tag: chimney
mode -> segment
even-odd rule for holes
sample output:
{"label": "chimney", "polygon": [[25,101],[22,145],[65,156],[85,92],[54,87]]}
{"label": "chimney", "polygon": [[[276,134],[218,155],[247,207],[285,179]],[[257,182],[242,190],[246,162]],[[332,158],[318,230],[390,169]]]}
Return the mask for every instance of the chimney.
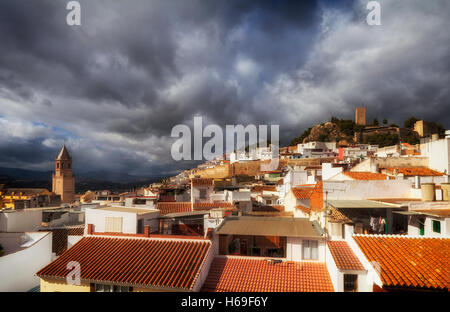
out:
{"label": "chimney", "polygon": [[93,233],[93,224],[88,224],[87,229],[87,233],[88,235],[92,235]]}
{"label": "chimney", "polygon": [[149,237],[150,235],[150,233],[149,226],[144,226],[144,235],[145,237]]}
{"label": "chimney", "polygon": [[433,183],[422,183],[421,185],[422,201],[435,201],[436,199],[435,184]]}

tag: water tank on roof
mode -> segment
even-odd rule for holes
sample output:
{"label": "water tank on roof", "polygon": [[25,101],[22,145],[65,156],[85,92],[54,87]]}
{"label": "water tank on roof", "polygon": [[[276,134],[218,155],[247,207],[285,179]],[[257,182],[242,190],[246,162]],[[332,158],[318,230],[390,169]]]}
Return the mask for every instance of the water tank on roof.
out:
{"label": "water tank on roof", "polygon": [[422,201],[435,201],[436,197],[435,196],[435,184],[433,183],[422,183],[421,185]]}
{"label": "water tank on roof", "polygon": [[379,171],[379,164],[375,163],[371,163],[370,168],[371,168],[371,172],[374,173],[378,173]]}
{"label": "water tank on roof", "polygon": [[442,200],[446,201],[450,201],[450,183],[441,183],[442,195]]}

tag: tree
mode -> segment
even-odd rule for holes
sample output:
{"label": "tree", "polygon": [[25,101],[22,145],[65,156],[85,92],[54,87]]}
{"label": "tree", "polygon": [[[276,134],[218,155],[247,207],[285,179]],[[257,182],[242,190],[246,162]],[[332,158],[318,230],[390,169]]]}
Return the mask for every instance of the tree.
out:
{"label": "tree", "polygon": [[304,131],[302,135],[293,139],[290,144],[292,146],[303,143],[303,140],[310,135],[312,128],[313,127],[311,127]]}
{"label": "tree", "polygon": [[377,118],[375,118],[372,123],[373,126],[379,126],[379,122]]}
{"label": "tree", "polygon": [[389,122],[388,121],[387,119],[383,119],[382,123],[385,125]]}
{"label": "tree", "polygon": [[411,117],[406,120],[405,119],[404,126],[406,128],[412,129],[414,128],[414,124],[418,121],[421,120],[415,117]]}

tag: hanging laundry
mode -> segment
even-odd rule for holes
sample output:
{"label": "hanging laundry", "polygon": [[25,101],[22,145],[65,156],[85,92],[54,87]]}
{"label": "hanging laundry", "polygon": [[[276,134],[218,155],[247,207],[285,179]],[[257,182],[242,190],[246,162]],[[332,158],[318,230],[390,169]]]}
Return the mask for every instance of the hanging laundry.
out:
{"label": "hanging laundry", "polygon": [[381,233],[385,233],[385,227],[386,223],[384,218],[380,218],[380,224],[379,231],[380,235]]}
{"label": "hanging laundry", "polygon": [[375,217],[370,217],[370,221],[369,223],[372,230],[372,231],[376,232],[378,227],[377,221]]}

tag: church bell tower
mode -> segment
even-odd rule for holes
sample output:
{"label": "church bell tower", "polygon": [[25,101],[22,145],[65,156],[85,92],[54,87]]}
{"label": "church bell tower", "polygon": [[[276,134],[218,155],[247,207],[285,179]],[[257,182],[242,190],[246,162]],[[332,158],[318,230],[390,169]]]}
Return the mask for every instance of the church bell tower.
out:
{"label": "church bell tower", "polygon": [[72,173],[72,159],[65,146],[64,145],[56,159],[55,164],[55,173],[52,174],[52,191],[56,194],[61,195],[61,203],[70,203],[74,201],[75,189],[75,178]]}

